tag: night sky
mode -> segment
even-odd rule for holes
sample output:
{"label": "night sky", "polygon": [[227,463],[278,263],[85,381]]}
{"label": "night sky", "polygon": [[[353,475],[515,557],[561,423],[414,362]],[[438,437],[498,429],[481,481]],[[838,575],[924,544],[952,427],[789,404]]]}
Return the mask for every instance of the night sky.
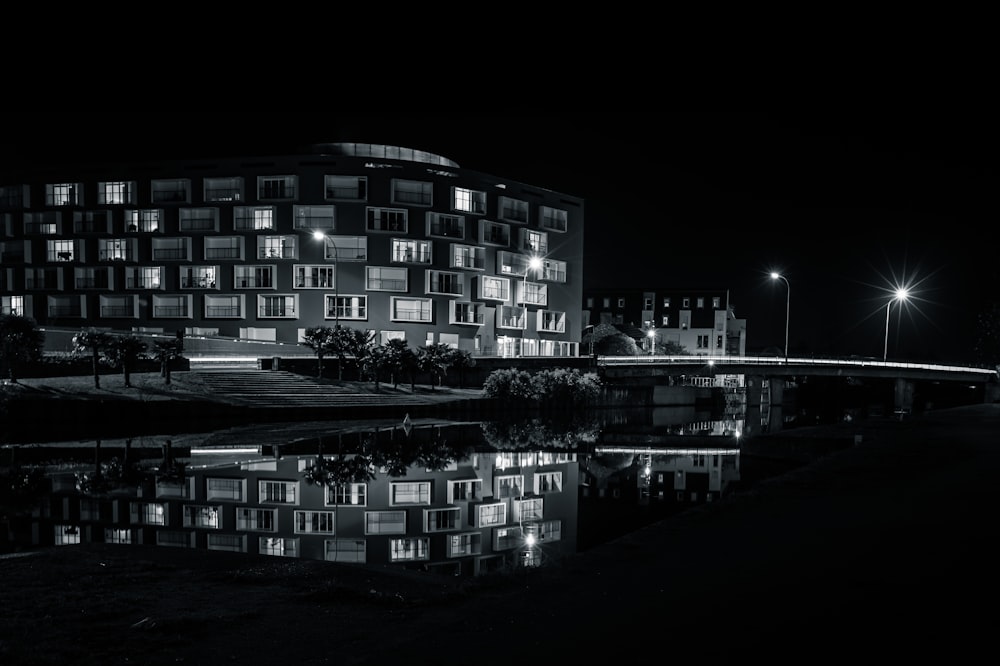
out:
{"label": "night sky", "polygon": [[585,287],[728,289],[737,316],[748,320],[748,352],[784,347],[786,286],[767,277],[771,269],[783,273],[791,286],[789,345],[791,354],[883,356],[886,305],[896,284],[911,286],[911,301],[890,308],[889,358],[973,364],[977,316],[1000,298],[995,206],[997,131],[984,112],[867,113],[838,111],[769,113],[474,113],[460,114],[382,113],[160,114],[2,114],[5,129],[0,159],[4,183],[15,182],[18,166],[79,161],[124,161],[179,157],[221,157],[290,152],[313,143],[344,141],[390,144],[437,153],[472,169],[585,198]]}

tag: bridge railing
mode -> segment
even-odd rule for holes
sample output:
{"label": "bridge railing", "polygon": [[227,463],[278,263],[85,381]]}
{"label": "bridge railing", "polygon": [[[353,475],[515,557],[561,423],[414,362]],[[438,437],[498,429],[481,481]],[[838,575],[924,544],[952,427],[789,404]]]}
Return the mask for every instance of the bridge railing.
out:
{"label": "bridge railing", "polygon": [[851,358],[818,358],[758,356],[706,355],[664,355],[651,354],[631,356],[597,356],[597,364],[605,366],[668,365],[679,365],[706,367],[734,365],[767,367],[791,365],[806,366],[866,367],[871,368],[900,368],[912,370],[927,370],[943,372],[956,372],[980,374],[986,379],[999,377],[997,369],[975,367]]}

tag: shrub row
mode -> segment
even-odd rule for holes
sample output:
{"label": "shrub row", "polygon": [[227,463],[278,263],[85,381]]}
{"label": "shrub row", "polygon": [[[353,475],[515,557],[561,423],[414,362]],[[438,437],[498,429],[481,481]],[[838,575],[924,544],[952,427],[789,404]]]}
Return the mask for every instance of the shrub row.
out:
{"label": "shrub row", "polygon": [[586,405],[598,399],[602,391],[601,381],[596,373],[564,368],[545,369],[532,372],[515,368],[494,370],[485,380],[483,388],[485,397],[501,399],[523,404],[535,401],[543,401],[549,406],[561,407]]}

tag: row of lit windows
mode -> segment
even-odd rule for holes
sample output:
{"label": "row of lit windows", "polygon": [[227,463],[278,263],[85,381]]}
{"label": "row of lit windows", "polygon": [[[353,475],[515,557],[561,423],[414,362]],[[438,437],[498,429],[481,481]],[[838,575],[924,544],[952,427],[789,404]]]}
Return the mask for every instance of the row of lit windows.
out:
{"label": "row of lit windows", "polygon": [[[497,305],[495,324],[498,329],[527,330],[534,316],[533,331],[546,333],[566,333],[566,312],[543,309],[532,313],[522,306]],[[327,320],[366,321],[369,317],[367,297],[362,295],[325,294],[322,316]],[[435,303],[429,298],[391,297],[389,305],[389,321],[401,323],[434,323]],[[149,319],[192,319],[196,313],[191,295],[154,295],[147,306]],[[205,295],[201,319],[246,319],[249,315],[245,295]],[[257,295],[254,316],[259,319],[299,319],[301,314],[297,295]],[[140,300],[138,295],[100,295],[97,318],[116,319],[140,319]],[[478,302],[448,301],[448,324],[483,326],[489,306]],[[51,318],[81,318],[90,316],[84,296],[50,296],[46,303],[46,315]],[[0,313],[7,315],[33,316],[33,304],[30,296],[0,296]]]}
{"label": "row of lit windows", "polygon": [[[707,301],[705,297],[698,297],[693,299],[689,297],[684,297],[680,299],[681,301],[681,307],[685,309],[691,308],[692,299],[694,301],[696,309],[704,309]],[[654,306],[654,300],[647,297],[643,299],[643,310],[652,310]],[[721,309],[721,297],[711,297],[711,307],[714,309]],[[608,297],[602,297],[601,304],[603,308],[608,309],[612,307],[612,298]],[[615,302],[617,308],[626,308],[626,297],[618,297]],[[662,308],[669,309],[672,305],[672,297],[664,297],[662,300]],[[592,309],[595,304],[595,297],[586,297],[587,308]]]}
{"label": "row of lit windows", "polygon": [[[124,267],[124,281],[115,267],[74,267],[68,285],[65,272],[57,268],[25,268],[25,290],[38,290],[93,289],[113,290],[121,286],[126,289],[165,290],[170,286],[180,290],[263,289],[277,289],[276,273],[282,268],[272,265],[240,265],[229,268],[216,265],[198,265],[169,268],[164,266]],[[461,273],[434,269],[424,269],[423,287],[426,294],[462,296],[473,291],[467,284],[479,285],[479,298],[504,302],[514,295],[518,303],[543,306],[548,303],[548,285],[523,279],[489,276],[467,276]],[[411,285],[409,268],[388,266],[365,266],[365,291],[408,292]],[[293,265],[291,285],[293,289],[334,289],[338,287],[336,266],[322,265]],[[168,276],[176,271],[177,280],[168,286]],[[13,290],[12,285],[0,285],[0,289]],[[231,285],[226,277],[232,275]]]}
{"label": "row of lit windows", "polygon": [[[167,232],[166,210],[161,209],[125,210],[122,224],[116,224],[111,211],[74,212],[71,231],[76,234],[99,233],[151,233],[162,234]],[[220,208],[183,208],[178,211],[177,231],[181,233],[199,232],[216,233],[224,230]],[[256,231],[277,230],[278,226],[275,206],[238,207],[233,210],[232,231]],[[410,233],[410,219],[408,210],[367,207],[366,212],[366,231],[371,232]],[[331,206],[295,206],[292,229],[327,232],[336,229],[335,207]],[[429,212],[424,213],[424,233],[428,236],[458,239],[465,239],[467,227],[465,216]],[[42,235],[57,236],[69,233],[70,229],[63,221],[61,211],[23,213],[23,231],[25,235]],[[482,219],[478,224],[480,242],[498,245],[511,245],[511,224]],[[548,252],[548,232],[524,227],[518,229],[518,247],[538,253]],[[10,237],[18,227],[11,213],[0,214],[0,232]]]}
{"label": "row of lit windows", "polygon": [[[279,532],[278,510],[252,507],[235,507],[235,529],[239,531]],[[403,510],[365,511],[364,522],[364,535],[393,534],[405,534],[407,530],[407,512]],[[335,511],[295,510],[292,517],[294,534],[336,534]],[[184,505],[182,509],[182,526],[218,530],[226,528],[223,522],[223,505]],[[462,530],[460,506],[438,509],[424,509],[422,530],[428,533]],[[170,506],[160,502],[133,502],[130,506],[130,519],[132,524],[164,526],[169,524]],[[477,505],[470,508],[469,525],[478,529],[504,525],[508,522],[507,503],[500,502]],[[536,497],[515,500],[511,505],[513,521],[519,522],[543,520],[543,498]]]}
{"label": "row of lit windows", "polygon": [[[432,182],[391,179],[390,203],[409,206],[434,206]],[[367,177],[326,175],[324,185],[325,200],[367,201]],[[150,184],[150,201],[154,204],[192,204],[192,179],[153,179]],[[246,201],[244,179],[240,177],[203,179],[203,202],[208,203],[222,202],[233,203]],[[299,194],[298,176],[257,176],[257,200],[295,201]],[[138,198],[137,181],[100,181],[96,187],[96,205],[135,205]],[[450,185],[449,192],[450,211],[478,215],[487,215],[487,192]],[[84,183],[57,183],[45,185],[45,205],[50,207],[84,206]],[[497,219],[519,224],[529,224],[529,202],[501,195],[497,198]],[[565,210],[542,205],[538,209],[539,227],[562,232],[567,231],[568,216]],[[0,186],[0,208],[10,209],[28,207],[29,190],[27,186]],[[296,206],[296,221],[314,219],[320,223],[327,219],[332,224],[334,206]],[[405,214],[406,210],[370,209],[383,217],[379,223],[392,227],[399,212]],[[204,211],[218,209],[194,209]]]}
{"label": "row of lit windows", "polygon": [[[517,277],[530,277],[548,281],[566,282],[566,262],[499,250],[496,254],[496,272],[501,275]],[[351,263],[368,261],[368,239],[364,237],[329,237],[324,257],[335,265],[340,261]],[[390,260],[395,263],[406,263],[428,265],[433,263],[433,243],[425,240],[392,239],[390,243]],[[299,249],[296,236],[261,236],[256,239],[255,259],[299,259]],[[140,257],[136,239],[99,239],[96,260],[109,262],[136,261]],[[225,238],[206,238],[203,250],[204,260],[229,260],[242,261],[246,259],[243,239],[238,237]],[[484,248],[451,243],[446,251],[449,267],[467,270],[486,270],[486,253]],[[191,238],[152,239],[150,251],[153,260],[191,261],[193,253]],[[85,261],[87,257],[82,241],[64,240],[49,240],[45,248],[48,261],[58,263]],[[9,264],[24,264],[23,255],[18,255],[21,261],[7,250],[7,244],[0,243],[0,251]],[[258,269],[262,267],[249,266],[236,268]],[[532,268],[532,260],[537,264],[537,268]]]}
{"label": "row of lit windows", "polygon": [[[389,562],[404,562],[430,560],[430,537],[403,537],[388,539]],[[367,542],[363,539],[325,539],[324,544],[324,560],[363,564],[367,562]],[[264,555],[287,557],[300,557],[299,538],[261,536],[257,538],[258,552]],[[480,533],[466,533],[449,536],[446,541],[446,556],[450,558],[482,554]],[[207,546],[209,550],[247,552],[247,535],[225,534],[207,534]],[[524,545],[526,528],[496,528],[494,536],[494,550],[510,550]],[[195,548],[195,533],[161,530],[156,533],[156,546]],[[561,539],[561,522],[556,520],[527,526],[536,540],[556,541]],[[58,524],[54,526],[54,545],[73,545],[81,543],[81,530],[75,525]],[[104,542],[116,544],[132,544],[131,530],[119,528],[104,528]]]}

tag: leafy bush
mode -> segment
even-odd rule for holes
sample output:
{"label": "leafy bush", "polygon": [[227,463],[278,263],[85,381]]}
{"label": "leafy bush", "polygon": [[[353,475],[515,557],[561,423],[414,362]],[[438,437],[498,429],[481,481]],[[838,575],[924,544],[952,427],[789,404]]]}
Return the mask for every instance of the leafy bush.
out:
{"label": "leafy bush", "polygon": [[483,390],[486,397],[495,398],[523,403],[530,401],[544,401],[547,406],[576,406],[588,404],[600,397],[602,386],[599,377],[594,373],[582,373],[578,370],[563,368],[539,370],[533,374],[525,370],[513,369],[504,369],[493,371],[485,380]]}

